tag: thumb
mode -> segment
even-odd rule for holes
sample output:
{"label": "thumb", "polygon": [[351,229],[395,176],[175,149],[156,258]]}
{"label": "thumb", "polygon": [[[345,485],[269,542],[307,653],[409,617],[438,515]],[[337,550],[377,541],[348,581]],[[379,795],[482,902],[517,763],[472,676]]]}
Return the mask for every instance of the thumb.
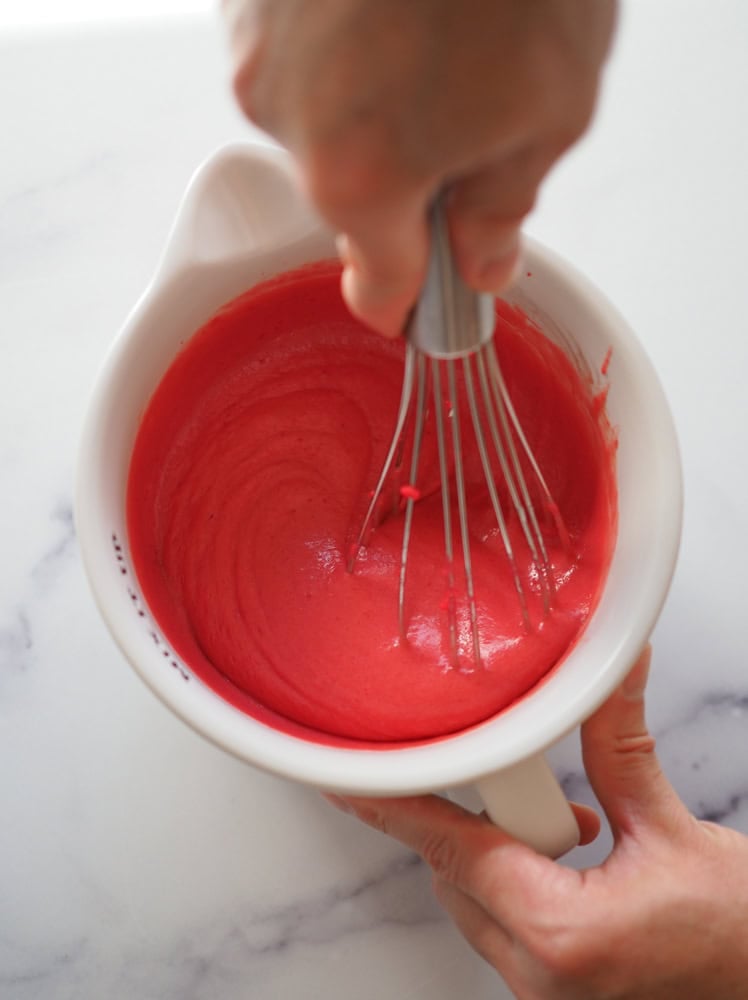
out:
{"label": "thumb", "polygon": [[394,337],[402,333],[409,312],[417,298],[424,280],[428,251],[428,233],[424,216],[407,229],[390,227],[385,233],[380,227],[371,226],[355,235],[350,232],[342,234],[338,239],[338,250],[344,267],[341,288],[344,299],[351,312],[370,327],[389,337]]}
{"label": "thumb", "polygon": [[328,148],[318,150],[305,161],[302,179],[308,196],[328,223],[339,232],[338,249],[343,265],[342,294],[351,312],[369,326],[393,338],[402,332],[408,313],[418,297],[425,276],[429,247],[427,210],[434,183],[404,172],[391,155],[334,145],[335,157]]}
{"label": "thumb", "polygon": [[585,768],[591,785],[607,817],[616,838],[623,833],[631,833],[636,827],[644,825],[672,829],[677,815],[685,809],[662,771],[655,750],[655,741],[648,731],[645,719],[644,695],[652,651],[648,645],[621,685],[614,693],[582,727],[582,749]]}

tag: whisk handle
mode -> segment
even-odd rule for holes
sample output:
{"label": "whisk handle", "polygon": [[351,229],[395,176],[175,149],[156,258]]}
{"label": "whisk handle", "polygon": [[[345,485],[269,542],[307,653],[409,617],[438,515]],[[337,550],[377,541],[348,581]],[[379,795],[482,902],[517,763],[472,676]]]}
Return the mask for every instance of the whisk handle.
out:
{"label": "whisk handle", "polygon": [[430,212],[431,245],[426,278],[406,331],[406,336],[413,346],[430,357],[448,360],[472,354],[491,339],[496,322],[494,298],[488,294],[476,292],[464,282],[457,270],[451,249],[442,195],[435,200]]}
{"label": "whisk handle", "polygon": [[552,858],[558,858],[579,844],[580,832],[573,812],[554,774],[542,754],[537,754],[507,768],[484,777],[476,782],[476,788],[482,799],[489,818],[504,831],[532,847],[540,853]]}

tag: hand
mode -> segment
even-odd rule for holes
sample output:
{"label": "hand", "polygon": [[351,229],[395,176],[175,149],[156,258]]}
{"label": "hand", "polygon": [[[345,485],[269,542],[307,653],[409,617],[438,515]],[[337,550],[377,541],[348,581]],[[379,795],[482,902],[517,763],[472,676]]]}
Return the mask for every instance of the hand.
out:
{"label": "hand", "polygon": [[696,820],[683,805],[661,771],[644,718],[644,691],[649,660],[647,651],[622,686],[581,729],[586,774],[611,824],[615,842],[612,852],[600,867],[578,872],[552,862],[502,833],[487,821],[437,797],[382,800],[349,798],[335,801],[372,826],[393,836],[420,853],[433,870],[435,893],[471,945],[500,972],[520,1000],[735,1000],[748,997],[748,838],[730,830]]}
{"label": "hand", "polygon": [[231,34],[235,92],[244,113],[291,150],[300,166],[302,182],[323,216],[341,234],[340,249],[344,263],[343,292],[351,310],[371,326],[391,335],[398,334],[423,282],[428,248],[427,208],[437,191],[449,184],[447,211],[456,263],[465,280],[477,289],[497,293],[509,285],[519,261],[519,227],[535,201],[539,185],[554,162],[586,129],[594,109],[601,67],[609,47],[615,15],[614,0],[334,0],[223,0]]}

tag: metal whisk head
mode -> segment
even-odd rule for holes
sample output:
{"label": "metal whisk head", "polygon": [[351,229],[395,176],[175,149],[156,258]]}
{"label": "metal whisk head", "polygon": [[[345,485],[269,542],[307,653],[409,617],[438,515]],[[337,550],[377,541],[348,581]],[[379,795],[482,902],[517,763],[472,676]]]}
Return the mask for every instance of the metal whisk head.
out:
{"label": "metal whisk head", "polygon": [[[552,519],[556,535],[567,548],[569,538],[556,505],[521,426],[503,377],[493,341],[495,314],[493,296],[472,291],[459,276],[453,262],[442,204],[438,199],[432,213],[432,246],[425,284],[406,331],[407,340],[402,390],[394,433],[375,488],[349,556],[348,569],[353,572],[359,552],[367,544],[378,518],[385,489],[395,472],[407,484],[398,491],[405,500],[398,595],[398,612],[401,635],[406,636],[406,586],[420,462],[426,422],[432,412],[440,477],[447,584],[446,612],[451,662],[458,663],[458,628],[456,579],[463,576],[471,631],[474,664],[482,661],[471,547],[465,471],[466,448],[474,441],[526,630],[534,628],[527,596],[530,584],[526,570],[523,575],[510,535],[501,495],[508,497],[533,565],[545,615],[551,610],[554,592],[552,571],[536,505],[542,504],[543,514]],[[470,421],[462,421],[458,401],[464,395]],[[457,574],[457,537],[462,557],[462,574]]]}

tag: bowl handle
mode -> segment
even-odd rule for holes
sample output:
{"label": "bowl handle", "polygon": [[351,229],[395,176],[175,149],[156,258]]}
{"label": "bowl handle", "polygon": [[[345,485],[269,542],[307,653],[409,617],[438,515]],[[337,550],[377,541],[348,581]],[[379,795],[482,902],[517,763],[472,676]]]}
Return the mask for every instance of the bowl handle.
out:
{"label": "bowl handle", "polygon": [[158,270],[161,279],[197,266],[225,268],[233,263],[243,267],[250,263],[299,246],[315,236],[333,246],[331,236],[324,234],[324,226],[304,198],[296,181],[292,159],[287,152],[269,143],[237,142],[222,147],[201,165],[191,179],[169,236]]}
{"label": "bowl handle", "polygon": [[536,754],[508,768],[490,774],[474,783],[483,801],[487,815],[500,828],[548,857],[557,858],[579,844],[580,832],[573,812],[553,772],[542,754]]}

